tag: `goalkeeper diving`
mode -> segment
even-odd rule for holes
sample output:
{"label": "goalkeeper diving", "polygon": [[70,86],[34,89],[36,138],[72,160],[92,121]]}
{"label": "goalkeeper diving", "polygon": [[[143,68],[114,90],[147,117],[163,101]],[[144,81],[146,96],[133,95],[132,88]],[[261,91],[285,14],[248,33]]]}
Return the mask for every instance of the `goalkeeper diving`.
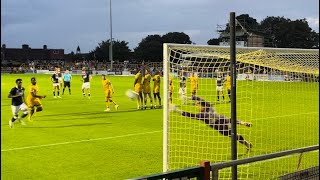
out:
{"label": "goalkeeper diving", "polygon": [[[199,106],[199,108],[200,112],[195,114],[195,113],[186,112],[179,109],[174,105],[170,105],[170,111],[172,111],[180,114],[187,117],[193,118],[197,120],[201,120],[202,121],[210,127],[216,130],[223,135],[226,136],[230,137],[231,135],[231,130],[229,126],[231,119],[217,113],[210,102],[206,102],[205,100],[201,98],[196,96],[191,96],[193,97],[184,97],[187,99],[191,100],[196,101]],[[246,146],[247,152],[251,151],[252,145],[252,144],[246,140],[244,138],[242,135],[237,134],[236,140],[240,143]],[[243,125],[249,127],[251,127],[251,123],[245,122],[243,122],[239,120],[237,120],[237,124]]]}

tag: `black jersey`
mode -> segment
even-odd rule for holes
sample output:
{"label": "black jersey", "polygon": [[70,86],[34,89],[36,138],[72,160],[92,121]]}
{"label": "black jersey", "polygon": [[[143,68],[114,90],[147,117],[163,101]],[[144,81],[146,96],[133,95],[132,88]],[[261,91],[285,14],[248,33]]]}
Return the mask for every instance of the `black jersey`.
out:
{"label": "black jersey", "polygon": [[183,76],[181,76],[180,79],[180,87],[183,88],[186,86],[186,78]]}
{"label": "black jersey", "polygon": [[220,75],[219,75],[216,80],[217,86],[223,86],[223,77]]}
{"label": "black jersey", "polygon": [[58,73],[58,77],[61,78],[62,77],[62,73]]}
{"label": "black jersey", "polygon": [[20,96],[12,98],[12,103],[10,103],[14,106],[18,106],[22,104],[23,102],[23,100],[25,88],[21,87],[22,88],[15,87],[11,89],[10,94],[13,96],[20,94],[23,96]]}
{"label": "black jersey", "polygon": [[89,82],[89,73],[84,74],[82,76],[84,84],[85,82]]}
{"label": "black jersey", "polygon": [[59,79],[58,74],[54,74],[52,75],[53,83],[58,83],[59,81]]}

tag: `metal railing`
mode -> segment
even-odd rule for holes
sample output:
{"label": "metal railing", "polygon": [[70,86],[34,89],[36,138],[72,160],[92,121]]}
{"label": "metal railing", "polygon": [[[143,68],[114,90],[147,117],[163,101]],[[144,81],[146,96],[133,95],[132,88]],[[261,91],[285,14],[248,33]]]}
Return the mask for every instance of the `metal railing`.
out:
{"label": "metal railing", "polygon": [[186,179],[195,178],[198,180],[210,180],[210,173],[211,171],[211,180],[218,180],[219,176],[219,170],[230,167],[245,164],[253,163],[259,161],[267,160],[299,153],[300,154],[312,151],[319,150],[319,145],[312,146],[290,150],[283,151],[269,154],[257,156],[243,159],[227,161],[227,162],[216,163],[211,165],[209,161],[201,161],[200,166],[192,167],[180,170],[166,172],[157,174],[134,178],[131,180],[158,180],[162,179],[171,180],[182,180]]}

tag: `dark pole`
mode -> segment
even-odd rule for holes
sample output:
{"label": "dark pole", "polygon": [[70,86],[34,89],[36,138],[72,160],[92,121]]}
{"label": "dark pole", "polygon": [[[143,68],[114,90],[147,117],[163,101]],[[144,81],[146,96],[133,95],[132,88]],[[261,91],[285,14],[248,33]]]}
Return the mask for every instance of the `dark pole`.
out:
{"label": "dark pole", "polygon": [[[230,15],[230,61],[231,91],[231,154],[232,160],[236,160],[237,158],[237,145],[236,118],[236,69],[236,51],[235,30],[235,12],[231,12]],[[232,168],[232,180],[237,180],[237,165],[233,165]]]}
{"label": "dark pole", "polygon": [[111,63],[110,71],[111,70],[112,72],[113,68],[113,51],[112,53],[113,48],[112,45],[113,47],[112,34],[112,13],[111,9],[112,11],[112,6],[111,1],[113,0],[110,0],[110,39],[109,54],[109,59]]}

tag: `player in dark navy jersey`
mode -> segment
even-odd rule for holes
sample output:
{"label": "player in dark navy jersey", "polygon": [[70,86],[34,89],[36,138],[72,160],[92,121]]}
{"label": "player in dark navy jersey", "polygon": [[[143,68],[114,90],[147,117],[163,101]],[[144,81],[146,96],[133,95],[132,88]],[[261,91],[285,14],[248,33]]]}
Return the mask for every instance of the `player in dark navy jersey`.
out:
{"label": "player in dark navy jersey", "polygon": [[[60,95],[60,88],[59,77],[58,73],[59,75],[58,69],[56,69],[54,74],[51,76],[51,80],[53,83],[53,92],[54,98],[61,98]],[[56,93],[57,91],[57,95],[56,97]]]}
{"label": "player in dark navy jersey", "polygon": [[[186,90],[187,92],[186,87],[186,78],[183,73],[183,72],[184,71],[180,72],[179,79],[180,77],[180,85],[179,92],[180,98],[182,98],[186,96]],[[186,103],[186,99],[183,99],[183,103],[185,104]]]}
{"label": "player in dark navy jersey", "polygon": [[224,80],[225,81],[221,73],[219,73],[216,79],[216,83],[217,97],[217,101],[221,100],[220,99],[220,94],[222,94],[223,102],[225,98],[224,96],[223,87]]}
{"label": "player in dark navy jersey", "polygon": [[[22,125],[25,125],[24,121],[21,119],[24,118],[28,115],[28,108],[26,104],[25,103],[24,93],[25,89],[26,88],[22,87],[22,79],[17,79],[16,82],[16,87],[13,87],[10,92],[8,96],[8,98],[12,98],[11,107],[13,115],[12,119],[9,122],[9,127],[13,129],[14,123],[18,118]],[[20,110],[23,111],[23,115],[20,117],[18,117],[18,113]]]}
{"label": "player in dark navy jersey", "polygon": [[[178,113],[184,116],[196,119],[196,120],[200,120],[202,121],[210,127],[216,130],[223,135],[226,136],[230,137],[231,135],[231,130],[229,126],[231,119],[217,113],[210,102],[206,102],[205,100],[201,98],[196,96],[192,96],[191,98],[186,98],[188,99],[196,101],[199,106],[200,112],[201,113],[192,113],[183,111],[179,109],[174,105],[170,105],[170,110]],[[240,143],[245,145],[248,152],[252,148],[252,144],[249,142],[245,140],[243,136],[238,134],[237,137],[237,141]],[[244,125],[248,127],[251,127],[251,123],[245,122],[243,122],[239,120],[237,120],[237,124]]]}
{"label": "player in dark navy jersey", "polygon": [[82,89],[82,93],[84,98],[86,95],[85,90],[87,93],[87,95],[90,100],[90,81],[92,78],[89,73],[88,71],[83,70],[82,73],[82,82],[83,80]]}

